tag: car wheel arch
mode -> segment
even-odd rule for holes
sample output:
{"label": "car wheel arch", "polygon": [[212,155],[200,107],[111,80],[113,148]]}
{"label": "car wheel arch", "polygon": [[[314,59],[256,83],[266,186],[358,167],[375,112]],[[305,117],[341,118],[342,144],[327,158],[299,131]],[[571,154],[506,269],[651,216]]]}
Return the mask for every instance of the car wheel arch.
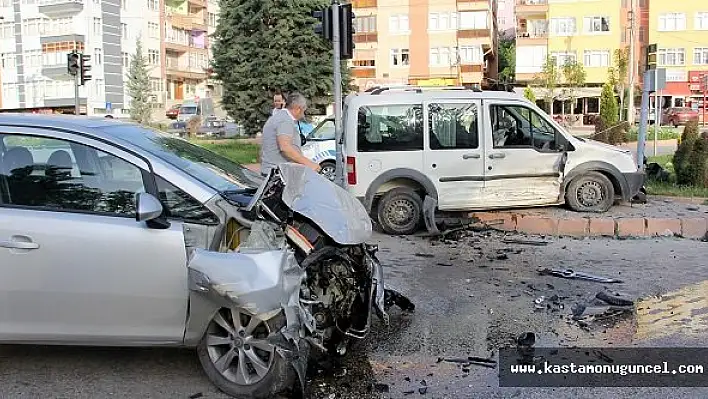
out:
{"label": "car wheel arch", "polygon": [[620,171],[615,166],[603,161],[589,161],[581,164],[575,167],[565,175],[560,192],[561,198],[564,198],[567,188],[571,181],[578,177],[590,172],[597,172],[606,176],[611,181],[615,191],[615,195],[627,200],[626,196],[630,190],[628,184]]}
{"label": "car wheel arch", "polygon": [[[400,168],[386,171],[375,178],[366,191],[365,200],[365,206],[369,214],[374,208],[376,199],[392,188],[399,187],[408,187],[425,192],[422,194],[430,196],[437,201],[438,195],[437,189],[431,180],[421,172],[412,169]],[[389,188],[383,191],[380,189],[387,186],[388,184]]]}

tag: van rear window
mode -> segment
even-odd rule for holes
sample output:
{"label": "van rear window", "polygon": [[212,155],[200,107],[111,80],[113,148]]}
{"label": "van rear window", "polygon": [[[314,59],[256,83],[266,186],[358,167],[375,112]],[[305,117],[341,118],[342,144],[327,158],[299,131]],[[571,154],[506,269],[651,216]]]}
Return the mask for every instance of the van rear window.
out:
{"label": "van rear window", "polygon": [[357,148],[359,152],[402,151],[415,151],[423,149],[423,112],[422,103],[413,105],[393,105],[361,107],[358,112]]}

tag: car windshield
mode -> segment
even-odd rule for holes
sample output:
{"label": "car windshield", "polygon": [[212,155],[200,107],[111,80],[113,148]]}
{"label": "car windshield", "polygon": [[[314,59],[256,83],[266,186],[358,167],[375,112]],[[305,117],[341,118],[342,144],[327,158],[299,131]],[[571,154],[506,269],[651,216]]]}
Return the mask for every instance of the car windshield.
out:
{"label": "car windshield", "polygon": [[335,130],[334,121],[330,120],[326,120],[321,123],[313,130],[311,134],[310,139],[315,140],[331,140],[335,139]]}
{"label": "car windshield", "polygon": [[229,159],[184,140],[159,131],[139,126],[128,125],[102,127],[102,129],[112,136],[138,147],[150,154],[175,167],[219,192],[237,191],[248,188],[255,188],[259,186],[261,179],[260,175]]}
{"label": "car windshield", "polygon": [[187,114],[191,115],[192,114],[196,114],[197,111],[197,107],[195,106],[183,106],[182,108],[181,106],[179,113],[182,114]]}

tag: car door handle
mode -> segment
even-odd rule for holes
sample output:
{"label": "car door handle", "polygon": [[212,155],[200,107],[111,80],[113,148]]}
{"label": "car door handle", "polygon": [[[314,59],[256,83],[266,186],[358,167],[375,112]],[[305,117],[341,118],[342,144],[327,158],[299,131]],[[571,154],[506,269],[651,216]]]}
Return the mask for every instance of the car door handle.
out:
{"label": "car door handle", "polygon": [[489,153],[489,158],[492,159],[498,159],[505,158],[505,154],[503,153],[491,153],[490,155]]}
{"label": "car door handle", "polygon": [[463,154],[463,159],[477,159],[481,158],[480,154]]}
{"label": "car door handle", "polygon": [[0,241],[0,247],[14,249],[22,249],[26,250],[37,249],[39,248],[39,244],[32,242],[9,241]]}

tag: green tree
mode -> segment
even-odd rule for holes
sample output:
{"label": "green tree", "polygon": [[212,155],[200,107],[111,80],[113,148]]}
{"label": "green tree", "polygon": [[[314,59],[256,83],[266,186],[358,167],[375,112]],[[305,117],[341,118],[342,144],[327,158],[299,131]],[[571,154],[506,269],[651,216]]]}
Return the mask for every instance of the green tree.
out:
{"label": "green tree", "polygon": [[136,52],[132,56],[128,73],[127,92],[131,99],[130,108],[130,117],[139,123],[144,124],[149,124],[152,110],[150,104],[151,91],[150,80],[150,71],[147,58],[143,52],[142,42],[139,38],[136,42]]}
{"label": "green tree", "polygon": [[516,46],[515,39],[506,37],[501,32],[498,34],[499,60],[498,68],[499,72],[499,80],[503,82],[513,82],[515,79],[515,66]]}
{"label": "green tree", "polygon": [[694,149],[696,141],[699,141],[699,132],[698,123],[694,121],[687,123],[682,134],[681,142],[673,156],[673,164],[676,175],[677,183],[682,185],[691,184],[691,173],[690,169],[691,155]]}
{"label": "green tree", "polygon": [[701,138],[696,138],[692,151],[688,159],[685,172],[687,179],[686,183],[698,187],[708,187],[708,140]]}
{"label": "green tree", "polygon": [[534,93],[530,86],[527,86],[524,90],[524,97],[530,101],[535,104],[536,102],[536,98]]}
{"label": "green tree", "polygon": [[595,128],[595,139],[611,144],[618,144],[626,141],[626,125],[618,125],[618,106],[613,87],[610,82],[606,82],[603,86],[600,99],[600,116],[596,119]]}
{"label": "green tree", "polygon": [[626,119],[625,100],[627,96],[626,90],[627,88],[627,80],[629,68],[629,49],[625,47],[622,49],[616,49],[613,55],[613,67],[608,69],[608,80],[619,95],[619,120],[621,121]]}
{"label": "green tree", "polygon": [[544,98],[548,106],[548,113],[552,116],[554,112],[553,104],[556,96],[556,90],[559,84],[561,75],[556,61],[556,58],[549,55],[543,65],[541,73],[536,76],[536,81],[539,86],[545,89]]}
{"label": "green tree", "polygon": [[[272,96],[277,91],[287,92],[298,91],[310,100],[312,106],[325,107],[332,103],[333,76],[332,53],[331,45],[314,32],[315,19],[311,16],[312,11],[330,5],[328,0],[304,0],[296,1],[274,0],[222,0],[219,22],[214,34],[213,59],[214,72],[222,82],[224,90],[222,103],[229,114],[242,125],[248,134],[258,133],[270,115]],[[342,65],[344,95],[349,91],[349,74],[345,61]]]}
{"label": "green tree", "polygon": [[574,115],[575,103],[576,98],[575,94],[575,90],[584,86],[585,86],[587,74],[583,65],[575,60],[572,60],[565,63],[562,68],[563,76],[568,89],[571,105],[571,115]]}

